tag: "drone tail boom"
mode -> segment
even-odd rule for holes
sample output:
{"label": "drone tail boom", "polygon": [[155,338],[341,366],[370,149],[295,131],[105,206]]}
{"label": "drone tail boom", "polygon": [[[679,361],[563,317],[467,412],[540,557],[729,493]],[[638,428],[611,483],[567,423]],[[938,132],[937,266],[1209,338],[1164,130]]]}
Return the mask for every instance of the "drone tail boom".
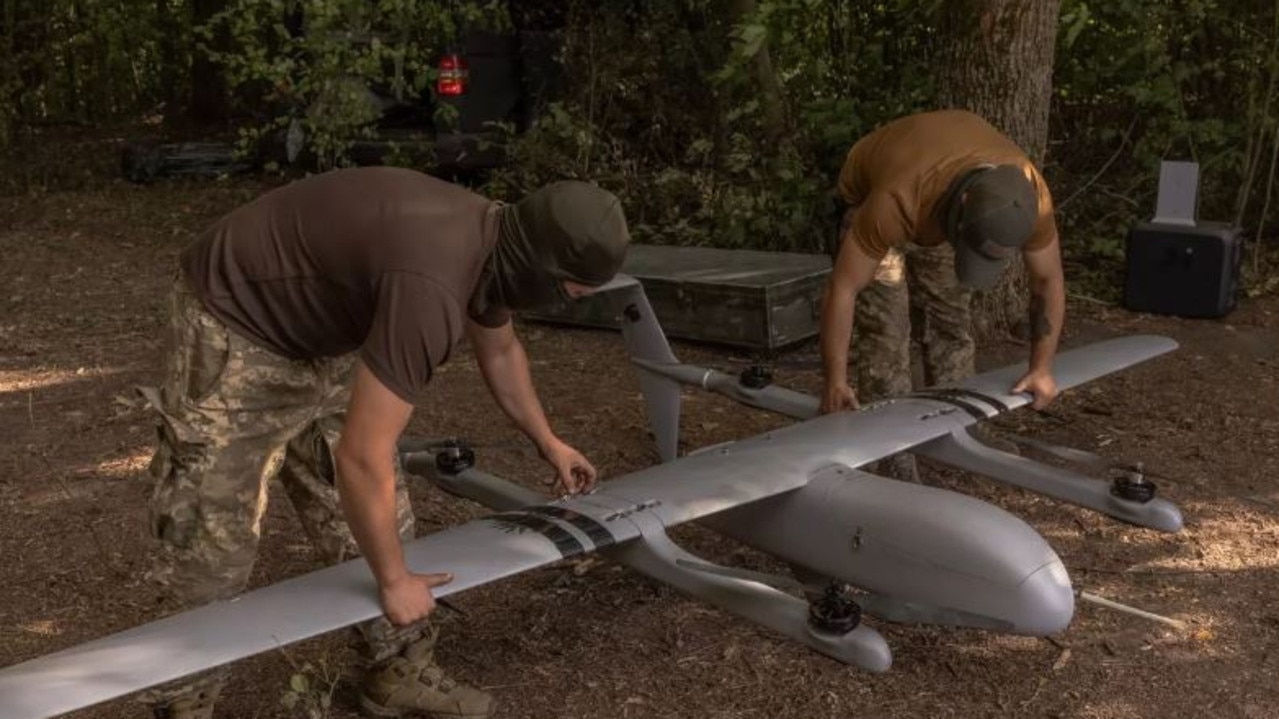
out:
{"label": "drone tail boom", "polygon": [[740,403],[800,419],[809,419],[818,415],[818,402],[813,396],[774,385],[768,376],[755,377],[745,373],[739,377],[716,370],[682,363],[674,355],[641,285],[633,278],[621,276],[601,289],[618,290],[608,293],[620,315],[624,342],[633,364],[638,368],[641,387],[651,428],[662,460],[669,461],[677,456],[681,406],[681,385],[688,385],[726,396]]}
{"label": "drone tail boom", "polygon": [[660,371],[653,371],[652,367],[681,367],[671,348],[642,287],[634,278],[620,276],[605,288],[616,288],[620,290],[609,294],[621,316],[622,331],[625,347],[633,362],[640,367],[639,378],[648,416],[661,459],[666,462],[675,458],[677,453],[681,408],[681,388],[677,380]]}

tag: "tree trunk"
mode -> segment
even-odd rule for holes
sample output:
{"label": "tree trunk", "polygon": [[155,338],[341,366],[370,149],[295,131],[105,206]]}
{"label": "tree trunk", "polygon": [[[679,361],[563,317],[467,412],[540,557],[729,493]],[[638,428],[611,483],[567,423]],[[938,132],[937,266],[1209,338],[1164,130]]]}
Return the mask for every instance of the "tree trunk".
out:
{"label": "tree trunk", "polygon": [[[764,128],[771,143],[780,141],[787,136],[787,118],[785,94],[781,83],[772,65],[767,42],[766,40],[752,59],[752,73],[756,82],[764,118]],[[756,14],[756,0],[733,0],[730,11],[734,24],[738,25],[745,22]]]}
{"label": "tree trunk", "polygon": [[177,24],[180,20],[171,7],[173,0],[155,0],[155,24],[160,29],[159,48],[160,63],[158,70],[159,89],[158,99],[164,103],[166,114],[174,112],[181,101],[180,87],[183,63],[179,59],[179,53]]}
{"label": "tree trunk", "polygon": [[22,88],[15,49],[16,0],[0,0],[0,104],[0,151],[6,150],[19,113],[18,101]]}
{"label": "tree trunk", "polygon": [[[219,123],[227,118],[229,97],[224,75],[216,63],[212,62],[206,53],[195,47],[193,42],[190,73],[191,80],[190,115],[193,120],[202,123]],[[225,9],[228,0],[191,0],[192,27],[197,28],[207,23],[217,13]],[[227,50],[231,40],[225,28],[220,28],[215,34],[210,44],[217,50]]]}
{"label": "tree trunk", "polygon": [[[1061,0],[946,0],[942,6],[939,87],[939,100],[943,107],[963,108],[978,113],[1016,142],[1041,168],[1046,149],[1055,47]],[[1019,260],[1011,265],[999,287],[974,297],[973,316],[978,334],[988,336],[1024,327],[1028,291],[1024,267]]]}

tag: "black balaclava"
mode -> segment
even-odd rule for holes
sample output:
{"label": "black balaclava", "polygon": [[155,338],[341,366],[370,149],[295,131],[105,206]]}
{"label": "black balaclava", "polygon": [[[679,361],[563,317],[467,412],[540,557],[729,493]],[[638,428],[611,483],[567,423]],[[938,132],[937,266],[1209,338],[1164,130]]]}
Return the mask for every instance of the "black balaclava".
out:
{"label": "black balaclava", "polygon": [[563,296],[562,281],[569,280],[595,288],[611,280],[621,267],[629,240],[627,225],[620,203],[613,194],[585,182],[563,181],[541,188],[514,205],[499,207],[498,239],[473,302],[481,312],[495,306],[516,310],[525,310],[546,305]]}

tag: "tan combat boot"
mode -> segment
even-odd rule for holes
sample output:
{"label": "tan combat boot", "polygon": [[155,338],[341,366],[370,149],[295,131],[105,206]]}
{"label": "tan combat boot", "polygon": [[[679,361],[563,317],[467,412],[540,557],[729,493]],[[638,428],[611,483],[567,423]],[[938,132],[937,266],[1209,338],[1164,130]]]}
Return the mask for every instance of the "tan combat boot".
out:
{"label": "tan combat boot", "polygon": [[203,689],[194,691],[184,695],[166,704],[152,708],[156,719],[212,719],[213,715],[214,705],[221,691],[221,685],[216,685]]}
{"label": "tan combat boot", "polygon": [[424,715],[438,719],[483,719],[489,716],[493,708],[492,697],[477,689],[457,682],[445,675],[443,670],[434,661],[434,635],[429,635],[406,648],[401,656],[392,657],[373,671],[366,677],[359,701],[361,710],[366,716],[382,719],[393,717]]}

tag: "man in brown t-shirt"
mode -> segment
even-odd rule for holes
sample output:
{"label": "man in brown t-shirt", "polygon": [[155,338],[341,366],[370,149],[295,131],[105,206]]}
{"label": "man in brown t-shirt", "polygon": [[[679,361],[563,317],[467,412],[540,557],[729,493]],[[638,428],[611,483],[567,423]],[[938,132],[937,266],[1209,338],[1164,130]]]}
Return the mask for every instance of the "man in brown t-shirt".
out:
{"label": "man in brown t-shirt", "polygon": [[1030,369],[1010,390],[1034,395],[1033,407],[1044,408],[1058,394],[1051,367],[1064,321],[1064,283],[1051,196],[1043,177],[1018,146],[973,112],[951,110],[914,114],[889,123],[855,143],[838,178],[840,194],[849,207],[844,217],[839,250],[824,297],[821,341],[825,381],[821,408],[824,413],[858,406],[858,396],[848,384],[849,340],[856,323],[855,366],[862,400],[910,393],[909,353],[912,308],[922,309],[925,381],[927,385],[954,383],[973,373],[973,343],[969,311],[970,289],[989,289],[998,281],[1009,256],[1020,251],[1030,276]]}
{"label": "man in brown t-shirt", "polygon": [[[511,312],[589,293],[616,275],[630,237],[616,197],[584,182],[548,185],[515,205],[503,205],[421,173],[390,167],[327,172],[277,189],[224,216],[183,252],[173,292],[163,387],[144,391],[160,415],[160,445],[150,467],[156,483],[151,506],[152,527],[163,548],[152,574],[185,607],[232,597],[244,589],[255,559],[270,478],[280,478],[306,531],[330,563],[362,553],[375,575],[385,618],[361,627],[372,666],[360,696],[361,709],[375,717],[417,712],[446,717],[486,717],[492,710],[488,695],[444,677],[434,661],[435,632],[425,620],[435,606],[431,589],[452,579],[448,574],[415,575],[405,566],[401,541],[413,537],[414,520],[396,457],[396,443],[431,376],[466,336],[497,404],[536,445],[565,493],[589,489],[597,479],[595,467],[551,430],[531,380],[527,357],[512,328]],[[143,698],[170,719],[209,719],[225,673],[216,672],[150,692]]]}

